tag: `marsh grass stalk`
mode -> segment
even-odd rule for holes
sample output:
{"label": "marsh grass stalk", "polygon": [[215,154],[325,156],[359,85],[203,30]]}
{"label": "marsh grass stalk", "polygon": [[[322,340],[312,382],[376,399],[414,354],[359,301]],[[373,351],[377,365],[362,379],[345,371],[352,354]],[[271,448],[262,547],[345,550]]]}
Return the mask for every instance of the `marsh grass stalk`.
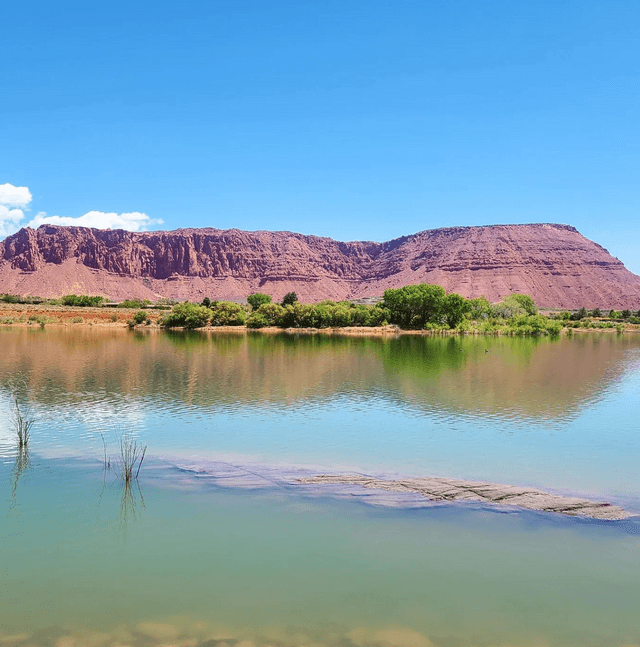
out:
{"label": "marsh grass stalk", "polygon": [[12,418],[17,437],[19,450],[22,450],[28,447],[31,433],[31,429],[35,421],[29,406],[20,405],[17,394],[13,394],[13,407]]}
{"label": "marsh grass stalk", "polygon": [[120,437],[120,454],[119,475],[126,485],[130,485],[135,480],[137,480],[147,449],[146,445],[139,444],[129,436],[125,435]]}

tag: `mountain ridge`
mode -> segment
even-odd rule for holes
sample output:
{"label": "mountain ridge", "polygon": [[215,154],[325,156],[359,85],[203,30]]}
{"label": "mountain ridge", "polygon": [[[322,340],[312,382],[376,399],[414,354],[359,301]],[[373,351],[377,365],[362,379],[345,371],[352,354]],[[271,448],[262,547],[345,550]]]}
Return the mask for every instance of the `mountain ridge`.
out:
{"label": "mountain ridge", "polygon": [[634,275],[600,245],[583,237],[571,224],[535,223],[520,225],[489,225],[425,230],[388,241],[337,241],[332,238],[282,231],[199,228],[183,228],[172,231],[137,232],[43,225],[36,229],[24,228],[0,242],[0,292],[53,297],[70,292],[100,294],[114,299],[163,297],[197,300],[207,297],[240,299],[255,291],[267,292],[276,299],[293,290],[305,301],[381,296],[385,289],[420,282],[436,283],[469,298],[484,295],[493,302],[512,292],[529,293],[540,306],[569,308],[586,307],[640,308],[640,277]]}

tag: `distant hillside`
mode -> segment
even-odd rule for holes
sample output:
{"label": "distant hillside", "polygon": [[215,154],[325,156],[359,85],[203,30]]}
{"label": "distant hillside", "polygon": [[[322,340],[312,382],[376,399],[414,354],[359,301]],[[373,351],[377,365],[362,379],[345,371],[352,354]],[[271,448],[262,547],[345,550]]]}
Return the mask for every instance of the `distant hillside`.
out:
{"label": "distant hillside", "polygon": [[73,292],[104,295],[117,300],[130,297],[155,299],[159,296],[200,301],[205,296],[212,298],[243,298],[255,290],[280,298],[287,292],[295,291],[303,301],[380,296],[387,288],[422,282],[437,283],[468,298],[483,295],[493,302],[512,292],[530,293],[538,305],[552,307],[640,308],[640,279],[599,245],[583,237],[574,227],[555,224],[531,224],[444,228],[424,231],[384,243],[364,242],[339,242],[332,239],[286,232],[194,229],[147,233],[44,225],[35,230],[26,228],[0,242],[0,292],[51,297]]}

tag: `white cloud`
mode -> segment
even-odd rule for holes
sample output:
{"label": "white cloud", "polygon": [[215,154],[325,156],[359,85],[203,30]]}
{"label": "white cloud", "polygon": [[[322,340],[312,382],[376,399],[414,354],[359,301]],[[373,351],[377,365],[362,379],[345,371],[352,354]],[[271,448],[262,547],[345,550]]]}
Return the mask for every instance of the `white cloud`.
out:
{"label": "white cloud", "polygon": [[32,201],[32,196],[28,188],[29,187],[17,187],[6,182],[4,185],[0,185],[0,205],[3,205],[17,207],[25,207]]}
{"label": "white cloud", "polygon": [[24,217],[24,212],[20,209],[11,209],[4,205],[0,204],[0,237],[4,237],[14,232],[19,228],[18,224]]}
{"label": "white cloud", "polygon": [[0,186],[0,239],[14,233],[22,227],[26,226],[36,228],[44,224],[50,224],[62,226],[75,226],[105,229],[122,229],[130,231],[146,231],[155,225],[163,224],[162,220],[152,218],[146,214],[138,212],[118,213],[112,212],[90,211],[79,217],[59,216],[55,215],[49,216],[44,212],[40,212],[25,225],[23,221],[25,217],[25,211],[29,211],[28,206],[33,199],[28,187],[18,187],[7,183]]}
{"label": "white cloud", "polygon": [[97,211],[91,211],[77,218],[72,217],[50,216],[43,212],[38,213],[26,226],[36,228],[43,224],[50,224],[62,226],[72,226],[87,227],[103,229],[124,229],[130,231],[146,231],[148,227],[164,222],[159,219],[153,219],[144,213],[134,212],[118,214],[114,212],[109,213]]}

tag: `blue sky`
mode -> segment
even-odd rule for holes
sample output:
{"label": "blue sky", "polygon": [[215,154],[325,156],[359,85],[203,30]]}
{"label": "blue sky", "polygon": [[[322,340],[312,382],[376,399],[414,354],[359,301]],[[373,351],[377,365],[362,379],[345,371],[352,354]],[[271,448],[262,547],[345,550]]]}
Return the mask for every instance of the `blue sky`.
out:
{"label": "blue sky", "polygon": [[44,221],[146,229],[194,227],[289,230],[347,240],[386,240],[421,230],[446,226],[560,221],[575,226],[640,274],[640,2],[371,0],[161,2],[24,2],[4,3],[0,21],[0,73],[5,96],[0,105],[0,235]]}

